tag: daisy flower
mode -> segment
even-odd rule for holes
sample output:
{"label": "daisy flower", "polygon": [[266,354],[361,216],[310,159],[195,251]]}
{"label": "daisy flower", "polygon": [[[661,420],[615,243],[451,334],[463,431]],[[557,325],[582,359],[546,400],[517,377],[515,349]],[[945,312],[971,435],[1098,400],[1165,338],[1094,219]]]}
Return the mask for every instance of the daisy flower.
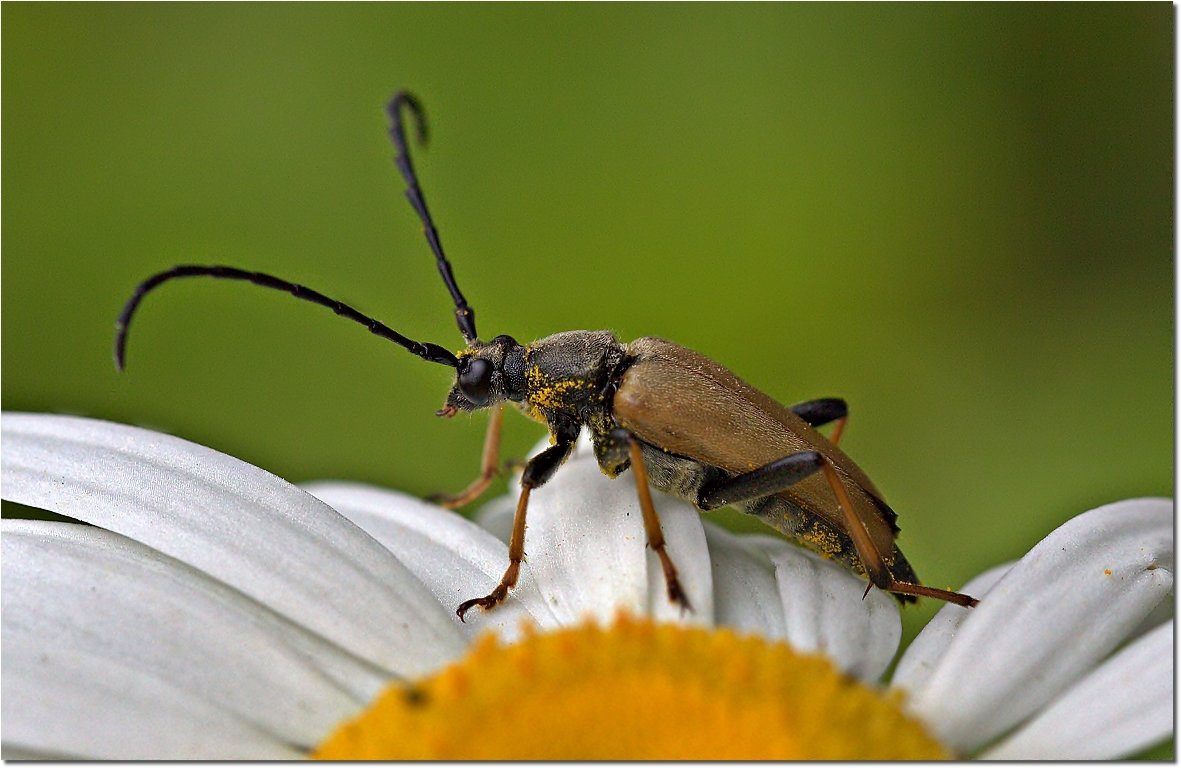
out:
{"label": "daisy flower", "polygon": [[507,561],[503,522],[512,496],[490,502],[475,522],[399,493],[348,483],[314,483],[301,488],[216,451],[147,430],[74,417],[6,413],[2,421],[2,497],[90,524],[3,520],[2,717],[4,758],[202,759],[384,756],[467,758],[920,758],[940,756],[1110,758],[1132,755],[1172,733],[1172,503],[1154,499],[1120,502],[1081,515],[1052,533],[1018,562],[986,572],[963,588],[983,601],[975,610],[945,606],[904,654],[889,685],[881,681],[901,637],[897,603],[844,570],[773,536],[728,534],[673,498],[656,497],[666,538],[694,611],[683,613],[667,601],[659,565],[647,549],[633,486],[603,478],[585,446],[531,499],[526,562],[519,583],[503,606],[457,621],[455,605],[494,586]]}

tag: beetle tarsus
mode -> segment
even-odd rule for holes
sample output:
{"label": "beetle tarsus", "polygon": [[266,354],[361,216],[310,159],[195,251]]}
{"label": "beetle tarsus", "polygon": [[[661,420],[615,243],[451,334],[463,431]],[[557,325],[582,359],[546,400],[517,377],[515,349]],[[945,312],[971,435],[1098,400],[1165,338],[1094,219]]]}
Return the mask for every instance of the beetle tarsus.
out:
{"label": "beetle tarsus", "polygon": [[687,611],[693,613],[693,608],[686,594],[680,584],[679,580],[674,573],[672,577],[667,582],[668,595],[670,602],[680,606],[682,614]]}
{"label": "beetle tarsus", "polygon": [[968,595],[951,591],[928,587],[921,585],[915,585],[895,582],[891,586],[890,590],[921,596],[930,597],[967,608],[972,608],[979,604],[979,600]]}
{"label": "beetle tarsus", "polygon": [[460,604],[456,610],[456,613],[461,622],[465,622],[465,614],[472,608],[478,606],[485,611],[493,608],[506,598],[508,591],[508,587],[502,583],[488,595],[484,597],[469,599]]}

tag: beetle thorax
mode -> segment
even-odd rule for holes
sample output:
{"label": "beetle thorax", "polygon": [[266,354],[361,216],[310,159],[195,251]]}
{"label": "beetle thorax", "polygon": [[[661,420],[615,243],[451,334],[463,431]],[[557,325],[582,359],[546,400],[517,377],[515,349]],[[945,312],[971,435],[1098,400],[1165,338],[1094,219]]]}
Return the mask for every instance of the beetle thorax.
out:
{"label": "beetle thorax", "polygon": [[550,335],[525,347],[524,379],[526,384],[524,409],[530,416],[545,421],[552,414],[561,414],[586,424],[591,414],[606,408],[606,397],[614,375],[624,358],[624,348],[609,331],[571,331]]}

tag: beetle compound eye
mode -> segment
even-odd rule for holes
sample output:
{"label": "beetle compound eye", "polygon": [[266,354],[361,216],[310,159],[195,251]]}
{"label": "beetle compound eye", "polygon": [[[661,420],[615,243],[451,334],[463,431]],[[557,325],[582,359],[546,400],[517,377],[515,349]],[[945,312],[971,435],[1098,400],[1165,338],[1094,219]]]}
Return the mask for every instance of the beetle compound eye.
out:
{"label": "beetle compound eye", "polygon": [[488,361],[481,359],[472,359],[459,373],[458,382],[460,390],[469,401],[478,406],[486,404],[489,399],[493,367]]}

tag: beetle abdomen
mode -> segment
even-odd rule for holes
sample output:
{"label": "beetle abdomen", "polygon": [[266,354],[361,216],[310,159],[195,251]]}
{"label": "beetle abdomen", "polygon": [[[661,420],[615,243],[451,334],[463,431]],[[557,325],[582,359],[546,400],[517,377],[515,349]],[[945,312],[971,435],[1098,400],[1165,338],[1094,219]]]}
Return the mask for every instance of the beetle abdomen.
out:
{"label": "beetle abdomen", "polygon": [[[818,516],[811,515],[780,496],[770,496],[737,505],[744,512],[757,517],[771,527],[789,537],[808,549],[826,558],[843,564],[859,574],[867,575],[866,568],[857,554],[855,544],[843,528],[834,527]],[[890,549],[881,552],[883,561],[894,579],[911,583],[920,583],[911,565],[897,546],[892,545]],[[915,602],[914,596],[894,594],[901,602]]]}

